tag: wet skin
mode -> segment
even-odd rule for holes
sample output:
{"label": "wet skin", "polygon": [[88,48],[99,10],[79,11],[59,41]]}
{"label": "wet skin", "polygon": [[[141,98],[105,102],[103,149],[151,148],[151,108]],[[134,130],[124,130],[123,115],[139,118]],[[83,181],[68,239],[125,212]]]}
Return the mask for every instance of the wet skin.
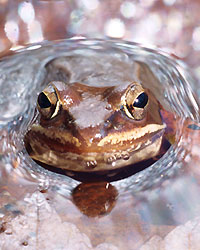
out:
{"label": "wet skin", "polygon": [[73,171],[89,172],[105,170],[111,170],[139,162],[156,156],[159,152],[161,146],[165,125],[162,120],[160,114],[160,105],[150,91],[143,88],[141,84],[137,82],[132,82],[114,86],[104,87],[94,87],[84,84],[76,82],[67,84],[61,81],[53,81],[38,95],[37,108],[39,114],[37,120],[31,126],[25,137],[25,145],[31,157],[35,160],[57,168]]}

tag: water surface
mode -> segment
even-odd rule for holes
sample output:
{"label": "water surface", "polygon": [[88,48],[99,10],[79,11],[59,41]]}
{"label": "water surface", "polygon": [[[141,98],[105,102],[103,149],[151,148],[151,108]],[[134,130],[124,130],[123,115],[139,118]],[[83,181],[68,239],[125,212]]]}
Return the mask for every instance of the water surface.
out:
{"label": "water surface", "polygon": [[[194,173],[194,166],[198,167],[199,133],[199,107],[191,88],[194,84],[193,79],[184,65],[161,53],[144,48],[136,44],[118,41],[84,40],[63,40],[29,47],[18,51],[11,56],[2,59],[0,65],[0,180],[0,213],[2,220],[0,239],[0,246],[8,249],[9,240],[16,249],[28,244],[29,248],[48,248],[49,244],[57,248],[71,244],[74,248],[81,249],[120,249],[138,249],[147,241],[156,235],[162,240],[179,225],[198,216],[199,202],[195,199],[199,187],[198,171]],[[34,117],[37,95],[52,77],[48,72],[48,63],[56,57],[69,57],[68,66],[71,72],[71,82],[78,81],[94,86],[96,82],[106,86],[117,82],[120,84],[126,81],[140,80],[145,88],[150,88],[167,113],[164,114],[167,122],[171,124],[168,130],[168,139],[173,143],[165,154],[148,168],[124,179],[110,183],[90,184],[82,184],[74,179],[45,170],[30,158],[24,146],[23,138]],[[25,233],[19,235],[15,228],[24,223],[28,229]],[[50,239],[56,223],[56,239]],[[73,235],[67,244],[65,235]],[[8,230],[12,232],[8,238]],[[12,223],[9,218],[14,218]]]}

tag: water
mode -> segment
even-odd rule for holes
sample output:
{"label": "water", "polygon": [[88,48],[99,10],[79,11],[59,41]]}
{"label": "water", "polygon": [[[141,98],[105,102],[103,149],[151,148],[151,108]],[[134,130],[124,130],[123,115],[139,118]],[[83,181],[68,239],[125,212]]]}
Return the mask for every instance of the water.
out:
{"label": "water", "polygon": [[51,69],[48,63],[53,59],[64,56],[69,58],[67,65],[70,71],[69,76],[71,82],[79,81],[93,86],[100,83],[106,86],[118,83],[119,84],[136,80],[142,81],[144,87],[150,88],[164,108],[175,116],[177,128],[175,132],[175,141],[166,154],[149,168],[127,179],[114,183],[118,187],[123,187],[126,191],[131,186],[134,190],[147,188],[161,180],[160,176],[164,175],[166,178],[175,172],[177,168],[181,167],[182,163],[179,155],[185,155],[186,151],[182,143],[184,135],[183,130],[183,125],[186,119],[190,119],[198,122],[199,116],[199,109],[191,89],[192,79],[179,63],[166,56],[156,52],[131,43],[94,40],[68,40],[29,47],[15,52],[14,55],[4,58],[0,63],[0,100],[1,104],[0,115],[1,159],[2,171],[9,172],[13,170],[13,161],[17,166],[18,171],[25,179],[30,178],[41,185],[49,181],[55,183],[61,183],[70,189],[78,183],[67,177],[63,177],[45,170],[31,160],[24,147],[23,138],[26,131],[34,116],[34,112],[38,93],[42,90],[50,80],[59,80],[59,74],[51,73]]}
{"label": "water", "polygon": [[[185,65],[161,53],[144,48],[136,44],[119,41],[81,40],[66,40],[35,45],[18,51],[0,61],[0,219],[0,248],[9,249],[10,245],[19,250],[24,246],[29,249],[44,248],[49,249],[49,243],[53,249],[65,248],[84,249],[111,249],[136,249],[153,237],[155,232],[160,232],[154,237],[165,237],[169,232],[168,238],[176,237],[176,226],[198,216],[199,206],[198,166],[199,158],[199,107],[191,87],[196,85]],[[120,86],[121,82],[138,80],[143,82],[144,87],[150,88],[163,107],[162,114],[167,125],[166,139],[171,143],[170,147],[164,150],[164,155],[146,169],[119,181],[85,184],[68,177],[44,169],[30,158],[24,146],[24,135],[35,116],[35,107],[38,94],[52,77],[59,78],[62,72],[47,73],[50,68],[49,63],[53,58],[68,56],[68,67],[72,73],[66,75],[66,80],[71,77],[71,81],[81,81],[90,85],[101,82],[102,85],[111,85],[117,81]],[[196,223],[189,223],[197,228]]]}

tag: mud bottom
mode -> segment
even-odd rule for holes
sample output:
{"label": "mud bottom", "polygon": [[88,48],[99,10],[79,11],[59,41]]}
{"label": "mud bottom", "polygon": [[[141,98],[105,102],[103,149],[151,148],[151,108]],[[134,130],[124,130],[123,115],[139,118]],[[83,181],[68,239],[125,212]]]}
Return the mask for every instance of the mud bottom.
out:
{"label": "mud bottom", "polygon": [[61,169],[36,161],[39,165],[48,170],[56,173],[68,176],[76,180],[83,182],[90,182],[103,181],[110,182],[120,180],[126,178],[139,172],[149,167],[150,166],[162,157],[167,151],[171,145],[169,141],[165,138],[164,137],[162,144],[159,154],[155,157],[138,163],[119,168],[115,170],[110,170],[91,172],[79,172]]}

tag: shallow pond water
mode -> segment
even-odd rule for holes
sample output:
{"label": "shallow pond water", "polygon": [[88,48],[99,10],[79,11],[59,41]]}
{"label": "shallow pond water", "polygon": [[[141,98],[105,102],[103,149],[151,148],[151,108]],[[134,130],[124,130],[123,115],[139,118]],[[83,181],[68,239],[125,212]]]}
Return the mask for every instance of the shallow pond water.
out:
{"label": "shallow pond water", "polygon": [[[176,198],[177,187],[183,185],[182,179],[192,185],[198,181],[188,177],[188,166],[196,164],[198,155],[199,119],[199,107],[191,87],[195,85],[194,81],[185,65],[161,53],[144,48],[136,44],[119,41],[87,40],[66,40],[36,45],[17,51],[12,55],[1,60],[0,65],[0,176],[1,180],[0,187],[0,213],[2,220],[0,246],[8,249],[8,236],[7,231],[12,231],[10,238],[17,249],[24,245],[34,249],[35,245],[47,248],[49,243],[53,249],[58,248],[56,244],[65,245],[65,239],[63,235],[73,233],[72,240],[66,249],[70,249],[70,244],[75,244],[73,249],[79,249],[82,243],[87,250],[93,247],[99,249],[127,249],[134,244],[136,250],[155,233],[154,229],[163,225],[167,228],[159,235],[163,237],[172,230],[174,226],[190,218],[190,212],[187,218],[179,216],[175,219],[174,215],[180,210]],[[31,159],[24,146],[23,138],[34,118],[37,96],[50,80],[55,80],[48,69],[48,63],[54,59],[63,56],[68,57],[68,67],[71,73],[70,78],[71,82],[79,81],[92,86],[99,83],[103,86],[110,86],[114,83],[122,84],[123,82],[135,80],[141,82],[144,87],[151,90],[163,107],[161,112],[167,125],[166,138],[171,145],[162,156],[145,169],[124,179],[118,180],[111,183],[105,182],[85,184],[68,177],[44,169]],[[55,240],[46,242],[46,235],[51,235],[52,231],[46,229],[55,227],[55,220],[60,226]],[[30,230],[19,238],[15,229],[21,220]],[[194,210],[189,209],[193,217],[199,205],[197,203]],[[180,202],[185,204],[182,208],[186,211],[188,207],[183,198]],[[168,187],[175,188],[174,194],[169,192]],[[182,188],[180,192],[190,196],[191,195]],[[115,239],[119,234],[123,234],[121,240]],[[10,223],[9,218],[14,218],[14,222]],[[39,224],[39,231],[35,230]],[[52,221],[49,216],[56,219]],[[34,237],[30,232],[35,232]],[[135,223],[134,228],[130,225]]]}

